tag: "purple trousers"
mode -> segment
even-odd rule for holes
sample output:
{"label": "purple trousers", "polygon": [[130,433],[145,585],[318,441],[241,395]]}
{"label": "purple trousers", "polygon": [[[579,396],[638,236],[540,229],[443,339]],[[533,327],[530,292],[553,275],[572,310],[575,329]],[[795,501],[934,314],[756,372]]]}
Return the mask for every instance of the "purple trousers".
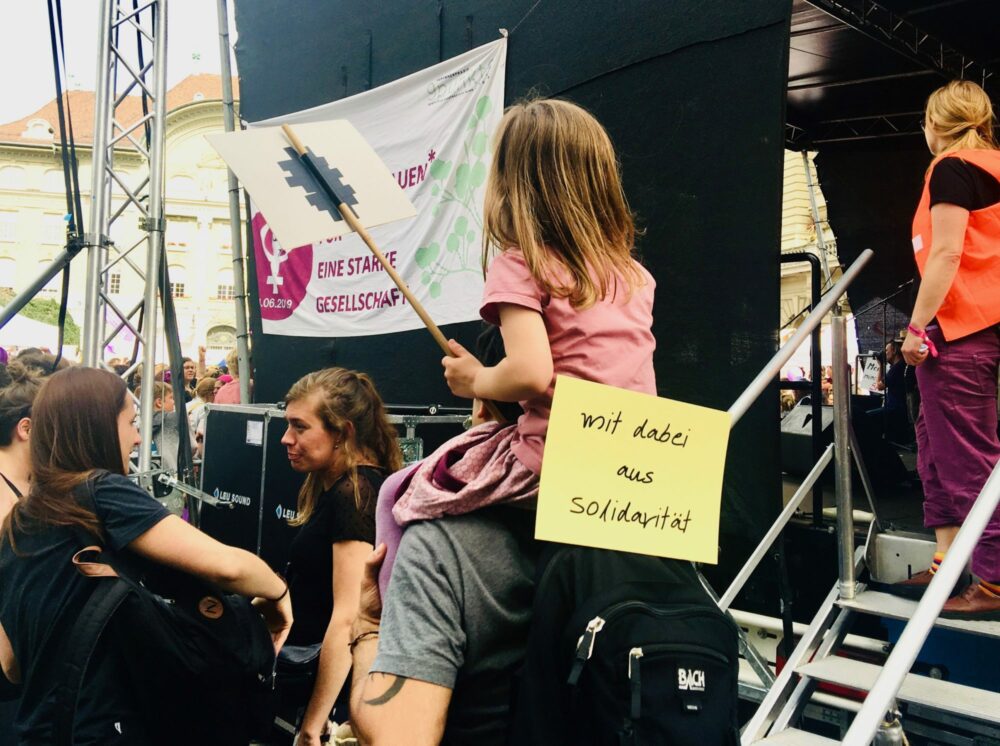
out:
{"label": "purple trousers", "polygon": [[[937,325],[926,329],[939,354],[937,358],[929,357],[915,370],[922,400],[916,426],[918,453],[917,465],[924,492],[924,525],[928,527],[960,526],[1000,457],[1000,442],[997,435],[997,378],[1000,361],[1000,331],[992,327],[951,342],[945,341]],[[973,554],[972,571],[987,582],[1000,582],[1000,509],[993,516]]]}

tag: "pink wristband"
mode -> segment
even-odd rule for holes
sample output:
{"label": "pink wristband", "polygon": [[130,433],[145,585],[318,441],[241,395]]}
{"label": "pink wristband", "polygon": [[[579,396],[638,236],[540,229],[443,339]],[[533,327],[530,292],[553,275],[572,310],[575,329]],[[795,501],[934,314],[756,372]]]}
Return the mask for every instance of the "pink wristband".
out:
{"label": "pink wristband", "polygon": [[910,324],[906,327],[908,332],[913,334],[924,342],[928,349],[928,351],[933,358],[938,358],[938,352],[933,342],[927,335],[926,330],[920,329]]}

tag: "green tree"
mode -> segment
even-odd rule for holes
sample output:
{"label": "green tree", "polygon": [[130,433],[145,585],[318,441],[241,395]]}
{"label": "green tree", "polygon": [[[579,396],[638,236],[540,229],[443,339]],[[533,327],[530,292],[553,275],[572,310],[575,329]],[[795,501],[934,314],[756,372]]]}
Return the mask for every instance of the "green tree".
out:
{"label": "green tree", "polygon": [[[60,305],[57,300],[49,298],[41,298],[35,297],[19,313],[24,317],[54,326],[58,325],[59,309]],[[80,345],[80,328],[68,312],[65,327],[64,343],[68,345]],[[16,295],[10,290],[0,290],[0,305],[6,306]]]}

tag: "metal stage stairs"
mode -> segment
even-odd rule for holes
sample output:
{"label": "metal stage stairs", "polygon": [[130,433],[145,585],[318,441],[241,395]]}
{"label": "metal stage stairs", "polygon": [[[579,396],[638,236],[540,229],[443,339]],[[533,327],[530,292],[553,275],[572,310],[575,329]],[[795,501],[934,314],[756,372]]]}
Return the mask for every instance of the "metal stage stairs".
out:
{"label": "metal stage stairs", "polygon": [[[839,655],[847,632],[857,615],[870,615],[886,619],[909,620],[916,615],[918,603],[859,585],[852,599],[842,598],[838,586],[832,589],[753,717],[743,730],[742,745],[802,745],[838,744],[842,742],[796,728],[818,684],[822,682],[866,693],[874,689],[883,670],[881,666]],[[893,700],[1000,727],[1000,693],[955,683],[924,675],[905,672]],[[904,743],[900,735],[907,731],[906,718],[900,719],[894,701],[876,724],[875,743]],[[980,636],[1000,639],[1000,622],[973,621],[969,622],[935,618],[933,627]],[[861,734],[853,740],[849,729],[843,743],[867,744],[873,741],[871,735]],[[995,739],[956,738],[955,743],[996,743]],[[858,711],[865,706],[851,702]],[[862,551],[857,554],[859,571]],[[880,537],[876,534],[871,540],[877,543]]]}
{"label": "metal stage stairs", "polygon": [[[781,744],[907,744],[907,734],[923,736],[927,742],[975,746],[1000,745],[1000,693],[911,672],[934,627],[986,638],[1000,638],[1000,622],[963,622],[938,619],[952,589],[967,578],[966,568],[974,548],[1000,501],[1000,463],[992,472],[920,602],[907,601],[867,587],[871,579],[887,585],[928,567],[934,550],[925,537],[888,531],[879,519],[872,489],[851,423],[849,369],[845,317],[837,304],[873,254],[865,249],[822,298],[814,298],[812,312],[728,410],[734,427],[761,393],[773,385],[779,371],[809,334],[813,336],[813,356],[818,355],[817,330],[824,316],[831,312],[834,441],[821,453],[816,449],[817,461],[729,587],[720,597],[702,580],[723,611],[730,611],[736,598],[831,461],[834,465],[838,559],[838,578],[777,676],[744,631],[740,640],[747,671],[756,681],[741,685],[741,695],[753,695],[761,704],[742,730],[741,746]],[[882,642],[847,635],[854,621],[865,615],[907,621],[882,666],[839,655],[859,642],[876,651],[879,660],[884,652]],[[872,520],[865,546],[855,551],[855,516],[852,494],[855,469],[870,503]],[[815,704],[837,708],[840,742],[805,730],[804,717]],[[864,694],[863,702],[817,690],[820,685],[833,685]],[[1000,666],[1000,654],[993,659],[984,654],[985,665]],[[905,703],[905,718],[896,703]],[[746,614],[733,610],[733,619]]]}

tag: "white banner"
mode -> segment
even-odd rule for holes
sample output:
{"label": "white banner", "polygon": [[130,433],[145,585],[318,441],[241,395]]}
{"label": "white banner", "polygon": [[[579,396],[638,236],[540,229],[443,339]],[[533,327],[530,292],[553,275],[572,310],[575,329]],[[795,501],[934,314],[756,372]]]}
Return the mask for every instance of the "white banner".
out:
{"label": "white banner", "polygon": [[[438,325],[477,319],[483,284],[481,264],[483,194],[491,156],[490,143],[503,111],[506,37],[409,76],[352,97],[282,117],[254,123],[249,127],[348,119],[379,155],[417,210],[417,217],[371,229],[371,235]],[[422,327],[422,323],[356,233],[291,250],[281,246],[251,203],[253,236],[263,333],[296,336],[359,336],[404,331]]]}

